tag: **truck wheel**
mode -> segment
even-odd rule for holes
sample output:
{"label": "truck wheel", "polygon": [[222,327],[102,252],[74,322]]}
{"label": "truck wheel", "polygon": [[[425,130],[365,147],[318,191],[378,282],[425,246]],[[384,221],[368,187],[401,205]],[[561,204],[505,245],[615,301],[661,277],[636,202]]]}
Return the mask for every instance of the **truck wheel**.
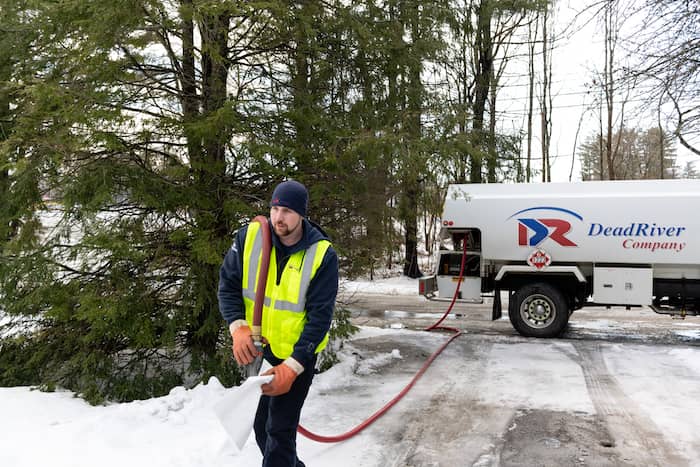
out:
{"label": "truck wheel", "polygon": [[528,337],[555,337],[561,334],[567,326],[570,313],[564,295],[555,287],[546,283],[536,283],[523,286],[512,295],[509,302],[509,318],[514,328],[522,335]]}

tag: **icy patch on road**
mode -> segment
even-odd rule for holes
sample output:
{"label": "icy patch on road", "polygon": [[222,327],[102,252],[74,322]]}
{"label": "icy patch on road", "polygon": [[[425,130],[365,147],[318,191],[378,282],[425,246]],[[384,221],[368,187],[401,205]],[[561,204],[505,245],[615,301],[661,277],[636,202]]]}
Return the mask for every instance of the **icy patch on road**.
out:
{"label": "icy patch on road", "polygon": [[352,340],[356,340],[360,339],[371,338],[380,336],[391,335],[405,334],[408,336],[415,334],[420,333],[420,331],[409,330],[404,328],[405,329],[396,329],[362,326],[358,326],[358,332],[352,336]]}
{"label": "icy patch on road", "polygon": [[601,319],[599,320],[587,320],[587,321],[578,323],[574,321],[569,322],[569,326],[576,329],[580,329],[599,330],[603,331],[619,329],[623,329],[627,326],[624,326],[619,323],[609,320]]}
{"label": "icy patch on road", "polygon": [[361,376],[366,376],[378,373],[381,369],[394,361],[402,358],[398,349],[394,349],[391,353],[384,354],[380,354],[365,360],[361,360],[358,364],[355,373]]}
{"label": "icy patch on road", "polygon": [[687,331],[674,331],[674,334],[685,339],[686,340],[700,340],[700,330],[689,330]]}
{"label": "icy patch on road", "polygon": [[390,354],[381,354],[374,357],[368,359],[360,361],[357,367],[355,372],[357,375],[364,376],[375,374],[383,367],[389,364],[395,358]]}

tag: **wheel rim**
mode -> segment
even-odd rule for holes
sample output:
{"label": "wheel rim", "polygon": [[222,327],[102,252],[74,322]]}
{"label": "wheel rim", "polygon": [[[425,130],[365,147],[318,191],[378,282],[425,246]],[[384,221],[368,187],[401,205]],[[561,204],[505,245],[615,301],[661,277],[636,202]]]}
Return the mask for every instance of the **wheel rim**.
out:
{"label": "wheel rim", "polygon": [[540,294],[534,294],[527,297],[522,303],[520,307],[520,316],[530,327],[539,329],[548,327],[554,321],[557,312],[553,301],[547,296]]}

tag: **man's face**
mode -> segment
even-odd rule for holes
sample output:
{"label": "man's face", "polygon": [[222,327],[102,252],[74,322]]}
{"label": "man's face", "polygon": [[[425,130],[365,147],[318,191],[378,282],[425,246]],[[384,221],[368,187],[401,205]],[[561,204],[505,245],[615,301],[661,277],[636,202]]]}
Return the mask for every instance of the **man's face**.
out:
{"label": "man's face", "polygon": [[270,209],[270,218],[275,232],[280,239],[285,244],[293,244],[301,238],[302,230],[302,218],[298,213],[291,209],[281,206],[272,206]]}

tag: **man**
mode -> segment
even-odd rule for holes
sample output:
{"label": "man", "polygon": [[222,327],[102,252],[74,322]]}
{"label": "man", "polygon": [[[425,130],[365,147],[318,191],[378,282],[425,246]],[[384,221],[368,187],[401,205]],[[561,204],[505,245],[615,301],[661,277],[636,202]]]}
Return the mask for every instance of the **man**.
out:
{"label": "man", "polygon": [[[263,357],[274,366],[265,373],[275,375],[270,383],[263,385],[254,425],[257,444],[263,453],[263,467],[282,467],[305,466],[296,455],[296,433],[302,407],[312,381],[317,355],[326,346],[338,287],[338,258],[327,236],[320,227],[307,220],[308,191],[301,183],[291,180],[280,183],[274,190],[270,204],[270,224],[272,244],[262,320]],[[251,337],[251,330],[254,301],[250,292],[256,290],[257,281],[247,270],[258,271],[253,253],[255,240],[260,234],[260,223],[255,222],[239,230],[221,268],[218,295],[221,314],[228,324],[233,340],[233,355],[240,366],[250,364],[258,353]]]}

